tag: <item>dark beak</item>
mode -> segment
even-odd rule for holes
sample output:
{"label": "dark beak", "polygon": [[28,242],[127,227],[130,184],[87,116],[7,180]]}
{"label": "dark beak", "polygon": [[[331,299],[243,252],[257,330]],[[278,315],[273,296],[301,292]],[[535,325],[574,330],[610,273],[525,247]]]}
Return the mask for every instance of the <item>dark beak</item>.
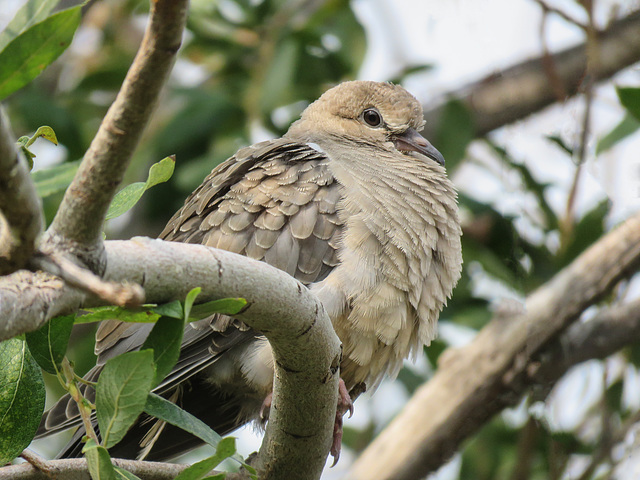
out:
{"label": "dark beak", "polygon": [[428,141],[413,128],[409,127],[406,131],[399,135],[394,135],[392,139],[397,149],[403,152],[416,152],[426,156],[437,162],[440,165],[444,166],[445,160],[441,153]]}

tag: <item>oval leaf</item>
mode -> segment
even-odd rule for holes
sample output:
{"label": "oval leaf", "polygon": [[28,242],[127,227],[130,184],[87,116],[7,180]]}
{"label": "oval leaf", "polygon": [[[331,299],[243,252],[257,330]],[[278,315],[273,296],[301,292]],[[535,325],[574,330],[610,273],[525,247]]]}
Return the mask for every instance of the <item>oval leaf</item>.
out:
{"label": "oval leaf", "polygon": [[155,375],[153,382],[153,386],[158,385],[171,371],[178,359],[184,330],[184,320],[167,317],[162,317],[156,322],[140,350],[151,349],[154,351]]}
{"label": "oval leaf", "polygon": [[84,447],[82,451],[84,454],[87,461],[87,466],[92,480],[117,480],[116,472],[107,449],[101,446],[97,445],[93,439],[89,439]]}
{"label": "oval leaf", "polygon": [[231,437],[228,437],[221,440],[217,446],[215,454],[207,458],[192,465],[180,473],[174,480],[200,480],[224,460],[232,456],[236,453],[235,438]]}
{"label": "oval leaf", "polygon": [[66,353],[69,339],[74,321],[75,315],[68,315],[53,318],[38,330],[26,334],[26,340],[30,351],[37,363],[48,373],[55,374],[59,371],[62,360]]}
{"label": "oval leaf", "polygon": [[37,364],[30,354],[25,341],[17,337],[0,343],[0,465],[4,465],[18,456],[31,442],[39,425],[45,404],[45,389],[41,371]]}
{"label": "oval leaf", "polygon": [[170,179],[173,173],[175,165],[175,158],[172,155],[151,166],[146,182],[136,182],[125,187],[115,195],[106,216],[106,220],[115,218],[125,213],[133,207],[140,199],[146,190],[160,183],[165,182]]}
{"label": "oval leaf", "polygon": [[44,20],[59,2],[59,0],[27,0],[27,2],[19,9],[10,22],[0,34],[0,52],[9,43],[35,24]]}
{"label": "oval leaf", "polygon": [[155,394],[151,393],[148,397],[144,409],[145,412],[152,416],[184,430],[199,438],[210,445],[216,447],[222,438],[205,423],[168,400]]}
{"label": "oval leaf", "polygon": [[112,359],[107,362],[99,378],[96,388],[96,414],[104,446],[109,449],[121,440],[143,410],[154,379],[155,371],[153,360],[153,353],[150,349],[145,351],[128,352]]}
{"label": "oval leaf", "polygon": [[71,42],[81,19],[79,6],[57,13],[36,24],[10,42],[0,54],[0,96],[0,101],[30,82],[35,78],[50,64],[64,52]]}

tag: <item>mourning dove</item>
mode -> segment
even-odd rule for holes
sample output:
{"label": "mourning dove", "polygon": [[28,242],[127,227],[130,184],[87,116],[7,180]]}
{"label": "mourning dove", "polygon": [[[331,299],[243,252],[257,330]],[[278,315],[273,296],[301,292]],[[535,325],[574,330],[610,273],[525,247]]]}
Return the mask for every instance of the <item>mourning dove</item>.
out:
{"label": "mourning dove", "polygon": [[[418,355],[436,334],[436,321],[461,274],[461,230],[458,219],[455,189],[445,173],[443,156],[419,133],[424,122],[420,103],[402,87],[387,83],[352,81],[335,86],[310,105],[283,137],[244,148],[218,166],[190,196],[160,234],[163,240],[202,244],[242,254],[269,263],[305,283],[322,302],[344,347],[340,375],[348,392],[365,385],[371,390],[386,375],[395,376],[406,358]],[[273,358],[269,344],[262,334],[229,317],[219,316],[187,325],[178,365],[155,391],[196,415],[223,435],[260,416],[273,384]],[[198,446],[200,440],[167,424],[140,420],[111,452],[115,456],[164,460]],[[88,377],[96,379],[106,359],[140,347],[152,326],[111,321],[101,324],[97,334],[98,365]],[[43,418],[40,434],[51,433],[81,423],[74,404],[63,399]],[[61,456],[74,456],[80,453],[79,433]]]}

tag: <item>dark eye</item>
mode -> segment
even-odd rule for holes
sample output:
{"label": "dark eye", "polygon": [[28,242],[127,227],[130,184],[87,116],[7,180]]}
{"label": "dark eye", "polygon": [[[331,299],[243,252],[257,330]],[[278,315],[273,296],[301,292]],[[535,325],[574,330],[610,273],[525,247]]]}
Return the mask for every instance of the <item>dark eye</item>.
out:
{"label": "dark eye", "polygon": [[374,108],[369,108],[363,112],[363,119],[369,126],[374,127],[379,127],[382,123],[382,117],[378,110]]}

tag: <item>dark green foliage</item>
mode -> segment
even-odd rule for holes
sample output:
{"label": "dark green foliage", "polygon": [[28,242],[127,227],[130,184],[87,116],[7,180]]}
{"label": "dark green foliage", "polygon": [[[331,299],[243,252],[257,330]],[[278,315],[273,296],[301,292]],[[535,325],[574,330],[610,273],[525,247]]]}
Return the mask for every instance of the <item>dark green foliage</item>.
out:
{"label": "dark green foliage", "polygon": [[53,318],[38,330],[26,334],[26,340],[30,350],[34,358],[40,367],[48,373],[55,374],[61,370],[61,364],[66,352],[74,321],[75,315],[67,315]]}
{"label": "dark green foliage", "polygon": [[31,355],[24,339],[14,338],[0,343],[0,399],[0,465],[4,465],[18,456],[30,443],[39,424],[39,420],[44,410],[45,400],[45,390],[40,368]]}

